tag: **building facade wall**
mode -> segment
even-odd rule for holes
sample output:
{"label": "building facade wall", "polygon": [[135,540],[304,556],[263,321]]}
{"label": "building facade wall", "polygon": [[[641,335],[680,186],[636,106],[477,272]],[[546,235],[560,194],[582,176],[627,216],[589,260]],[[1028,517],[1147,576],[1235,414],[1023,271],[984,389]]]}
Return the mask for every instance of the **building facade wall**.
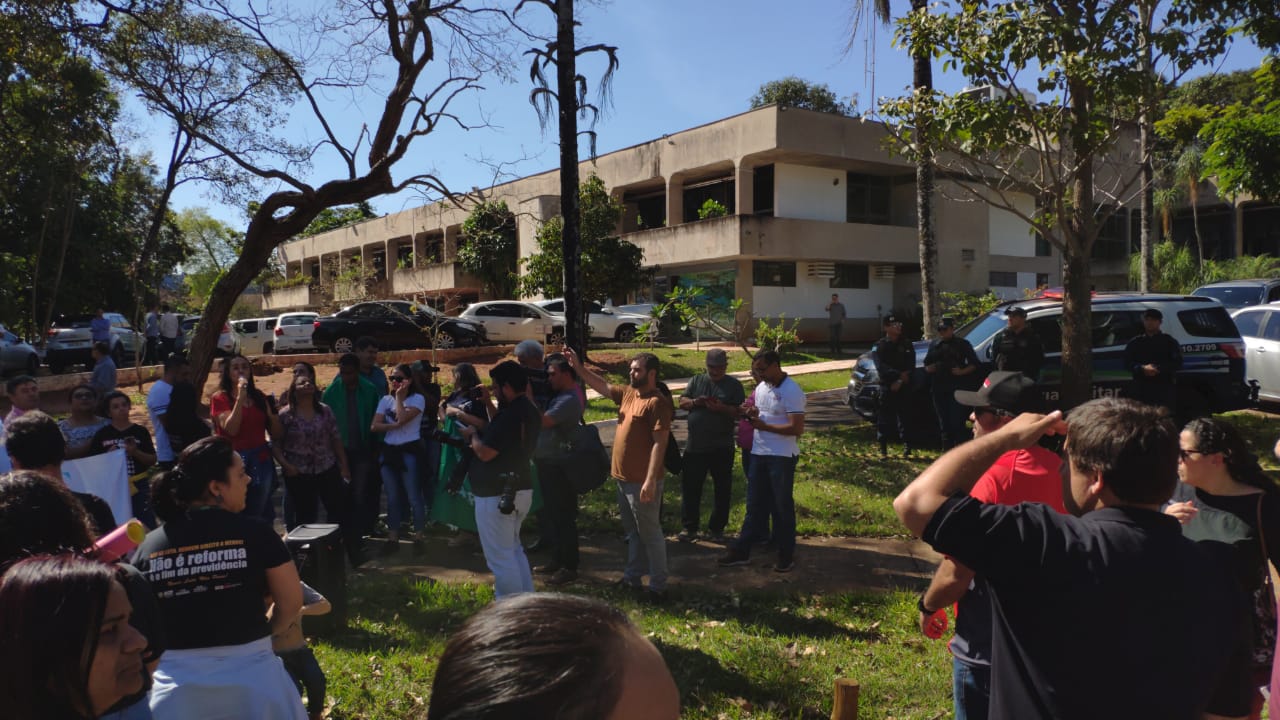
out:
{"label": "building facade wall", "polygon": [[843,172],[833,169],[783,163],[776,163],[774,167],[775,187],[774,216],[778,217],[835,222],[846,222],[846,196],[847,188]]}

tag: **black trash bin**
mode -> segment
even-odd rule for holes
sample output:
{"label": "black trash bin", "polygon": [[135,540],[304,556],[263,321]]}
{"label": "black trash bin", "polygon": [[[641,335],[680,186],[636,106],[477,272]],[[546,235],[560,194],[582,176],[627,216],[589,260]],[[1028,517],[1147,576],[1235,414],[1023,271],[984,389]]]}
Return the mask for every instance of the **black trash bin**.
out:
{"label": "black trash bin", "polygon": [[347,601],[345,567],[345,552],[343,547],[340,526],[336,524],[305,524],[294,528],[287,536],[285,542],[298,567],[301,579],[326,597],[332,605],[332,611],[325,615],[307,617],[304,622],[304,632],[317,635],[322,635],[346,628],[347,616]]}

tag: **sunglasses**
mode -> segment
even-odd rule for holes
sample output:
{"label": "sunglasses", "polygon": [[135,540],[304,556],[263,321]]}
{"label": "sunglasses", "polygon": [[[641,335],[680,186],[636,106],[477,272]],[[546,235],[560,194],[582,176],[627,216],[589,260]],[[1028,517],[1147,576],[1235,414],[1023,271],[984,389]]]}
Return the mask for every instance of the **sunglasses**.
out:
{"label": "sunglasses", "polygon": [[402,382],[406,381],[406,378],[401,376],[393,376],[388,379],[392,382]]}
{"label": "sunglasses", "polygon": [[1179,456],[1180,460],[1185,461],[1189,460],[1192,455],[1204,455],[1211,454],[1206,452],[1197,450],[1189,450],[1179,449]]}

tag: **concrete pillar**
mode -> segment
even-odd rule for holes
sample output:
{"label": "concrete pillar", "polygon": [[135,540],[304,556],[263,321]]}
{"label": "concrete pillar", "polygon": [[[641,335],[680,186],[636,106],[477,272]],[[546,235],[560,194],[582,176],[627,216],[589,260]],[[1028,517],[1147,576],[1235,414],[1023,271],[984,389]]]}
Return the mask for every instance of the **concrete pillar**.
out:
{"label": "concrete pillar", "polygon": [[666,194],[666,225],[670,227],[683,223],[683,179],[678,175],[668,178]]}
{"label": "concrete pillar", "polygon": [[736,167],[735,178],[735,191],[736,215],[752,215],[754,211],[754,166],[739,160]]}
{"label": "concrete pillar", "polygon": [[754,331],[755,323],[754,317],[758,313],[754,306],[753,287],[753,262],[748,259],[737,259],[736,264],[735,286],[734,290],[735,296],[743,301],[743,306],[739,313],[739,320],[745,319],[745,326],[747,335]]}
{"label": "concrete pillar", "polygon": [[442,263],[456,262],[456,247],[457,241],[461,233],[461,229],[460,225],[451,225],[444,228],[444,238],[442,250]]}

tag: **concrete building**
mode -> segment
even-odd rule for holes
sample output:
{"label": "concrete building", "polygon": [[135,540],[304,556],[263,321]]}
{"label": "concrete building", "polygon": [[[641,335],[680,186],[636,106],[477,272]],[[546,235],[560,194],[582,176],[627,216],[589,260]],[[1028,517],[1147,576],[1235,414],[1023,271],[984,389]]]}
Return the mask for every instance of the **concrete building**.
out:
{"label": "concrete building", "polygon": [[[838,292],[851,318],[845,329],[850,340],[866,340],[879,336],[879,317],[890,312],[918,315],[920,277],[916,228],[914,166],[886,151],[884,126],[859,119],[770,105],[603,155],[580,166],[584,177],[594,172],[626,207],[619,233],[643,249],[646,264],[657,268],[654,286],[642,299],[658,298],[675,285],[701,285],[712,295],[743,298],[756,316],[799,318],[804,336],[825,339],[825,303]],[[466,211],[439,202],[285,244],[280,248],[289,277],[332,278],[353,264],[364,268],[378,297],[451,298],[457,304],[481,299],[479,283],[461,271],[455,260]],[[1061,284],[1061,260],[1056,249],[1036,238],[1016,215],[966,198],[952,180],[939,179],[936,207],[940,283],[942,290],[995,291],[1013,298],[1039,286]],[[486,200],[505,200],[519,218],[519,247],[522,257],[535,252],[535,228],[558,212],[558,171],[549,171],[483,190]],[[343,301],[344,289],[339,281],[329,297],[321,297],[319,282],[269,292],[264,309],[281,311]],[[698,209],[709,199],[726,206],[729,215],[699,221]]]}

